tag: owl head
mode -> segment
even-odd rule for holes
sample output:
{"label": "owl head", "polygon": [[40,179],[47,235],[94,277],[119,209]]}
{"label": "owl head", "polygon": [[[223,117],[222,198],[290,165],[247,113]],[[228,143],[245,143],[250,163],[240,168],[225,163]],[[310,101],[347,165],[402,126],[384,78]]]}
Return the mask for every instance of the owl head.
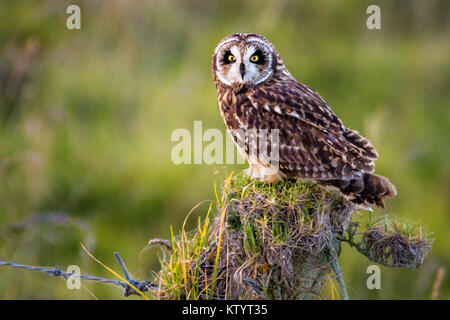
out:
{"label": "owl head", "polygon": [[249,84],[257,85],[271,78],[276,69],[276,64],[277,56],[275,48],[267,39],[262,36],[250,33],[237,33],[224,38],[217,46],[214,51],[212,62],[213,75],[216,82],[219,82],[226,86]]}

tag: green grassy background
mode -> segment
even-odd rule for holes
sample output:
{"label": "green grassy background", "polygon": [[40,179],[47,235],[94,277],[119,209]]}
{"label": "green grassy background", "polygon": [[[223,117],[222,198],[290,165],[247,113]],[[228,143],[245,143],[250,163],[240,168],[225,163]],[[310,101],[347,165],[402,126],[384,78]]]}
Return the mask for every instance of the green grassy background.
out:
{"label": "green grassy background", "polygon": [[[220,170],[218,179],[244,165],[174,165],[170,158],[171,148],[177,143],[170,141],[171,132],[178,128],[193,129],[193,120],[203,120],[203,128],[225,128],[217,107],[217,99],[210,68],[211,51],[222,38],[234,32],[252,32],[265,35],[276,46],[289,70],[297,79],[320,92],[348,127],[358,130],[372,141],[380,154],[376,172],[389,177],[400,193],[387,202],[388,214],[419,221],[435,233],[436,241],[423,266],[419,270],[382,269],[381,290],[367,290],[366,285],[368,260],[345,245],[340,261],[351,298],[357,299],[429,299],[438,267],[445,267],[447,272],[441,287],[440,298],[450,299],[450,168],[449,164],[450,82],[450,6],[448,1],[284,1],[173,1],[0,1],[0,258],[28,264],[65,267],[76,263],[84,273],[110,277],[108,273],[82,252],[79,242],[84,242],[98,259],[118,270],[112,252],[119,251],[135,277],[150,278],[152,269],[158,269],[156,249],[141,252],[148,240],[155,237],[169,238],[169,224],[178,231],[188,211],[201,200],[214,199],[213,182],[215,170]],[[45,275],[0,266],[0,299],[91,299],[87,290],[67,290],[64,282]],[[79,3],[82,13],[82,30],[66,30],[66,6]],[[366,6],[377,3],[381,8],[382,30],[366,29]],[[84,283],[100,299],[121,298],[121,290],[100,284]],[[48,212],[68,215],[74,221],[37,222],[29,218]],[[207,204],[196,211],[199,217],[206,213]]]}

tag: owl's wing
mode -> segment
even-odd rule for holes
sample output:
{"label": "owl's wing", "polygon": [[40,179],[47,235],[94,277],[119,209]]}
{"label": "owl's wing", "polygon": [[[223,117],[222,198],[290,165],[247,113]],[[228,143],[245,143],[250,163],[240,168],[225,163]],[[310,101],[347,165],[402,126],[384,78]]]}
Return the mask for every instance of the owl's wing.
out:
{"label": "owl's wing", "polygon": [[[373,172],[374,168],[373,160],[377,158],[377,153],[368,140],[360,136],[356,131],[346,128],[340,120],[318,93],[296,81],[283,82],[268,86],[257,88],[249,92],[248,98],[253,107],[264,113],[272,127],[280,129],[280,169],[292,175],[324,179],[349,178],[360,172]],[[277,124],[282,124],[279,128]]]}

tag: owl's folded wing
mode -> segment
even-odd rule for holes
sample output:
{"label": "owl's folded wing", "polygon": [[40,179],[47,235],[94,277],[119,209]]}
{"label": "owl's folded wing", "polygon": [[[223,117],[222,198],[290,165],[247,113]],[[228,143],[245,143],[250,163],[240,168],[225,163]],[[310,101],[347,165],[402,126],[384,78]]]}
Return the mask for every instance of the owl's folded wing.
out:
{"label": "owl's folded wing", "polygon": [[250,103],[261,112],[268,112],[273,117],[277,117],[277,123],[282,123],[282,141],[280,141],[280,167],[285,166],[289,171],[301,170],[310,167],[309,172],[302,172],[303,175],[318,178],[350,177],[359,172],[373,172],[374,168],[373,160],[377,158],[377,153],[368,140],[360,136],[356,131],[346,128],[317,92],[297,82],[283,83],[272,86],[267,86],[263,89],[256,89],[249,94]]}

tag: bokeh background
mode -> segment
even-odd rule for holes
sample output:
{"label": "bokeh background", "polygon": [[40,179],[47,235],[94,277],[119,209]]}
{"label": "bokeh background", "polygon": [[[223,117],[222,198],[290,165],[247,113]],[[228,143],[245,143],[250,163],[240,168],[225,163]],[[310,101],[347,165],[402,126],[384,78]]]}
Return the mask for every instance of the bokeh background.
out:
{"label": "bokeh background", "polygon": [[[217,98],[210,69],[211,52],[222,38],[234,32],[252,32],[265,35],[277,48],[291,73],[299,80],[320,92],[348,127],[358,130],[373,142],[380,154],[376,172],[388,177],[398,187],[398,197],[387,201],[389,215],[420,221],[436,238],[432,251],[421,268],[416,270],[382,268],[381,290],[368,290],[366,268],[373,263],[344,245],[340,261],[352,299],[429,299],[438,269],[445,268],[446,274],[440,288],[440,299],[450,299],[450,153],[450,1],[375,1],[290,1],[284,0],[178,1],[172,0],[156,1],[41,1],[0,1],[0,259],[35,265],[66,267],[76,263],[83,273],[113,277],[81,250],[80,242],[107,265],[119,270],[112,252],[118,251],[136,278],[149,278],[158,267],[158,249],[144,250],[148,239],[170,237],[170,224],[177,233],[187,213],[200,201],[214,199],[213,183],[245,165],[174,165],[171,160],[171,133],[180,127],[192,131],[194,119],[203,121],[203,128],[225,128],[217,108]],[[0,299],[93,299],[87,290],[67,290],[64,281],[43,274],[0,267]],[[106,285],[83,282],[98,299],[121,299],[121,290]],[[65,9],[72,3],[81,6],[81,30],[67,30]],[[382,30],[368,30],[366,9],[372,3],[381,7]],[[188,226],[194,226],[196,217],[206,215],[207,204],[199,207]]]}

